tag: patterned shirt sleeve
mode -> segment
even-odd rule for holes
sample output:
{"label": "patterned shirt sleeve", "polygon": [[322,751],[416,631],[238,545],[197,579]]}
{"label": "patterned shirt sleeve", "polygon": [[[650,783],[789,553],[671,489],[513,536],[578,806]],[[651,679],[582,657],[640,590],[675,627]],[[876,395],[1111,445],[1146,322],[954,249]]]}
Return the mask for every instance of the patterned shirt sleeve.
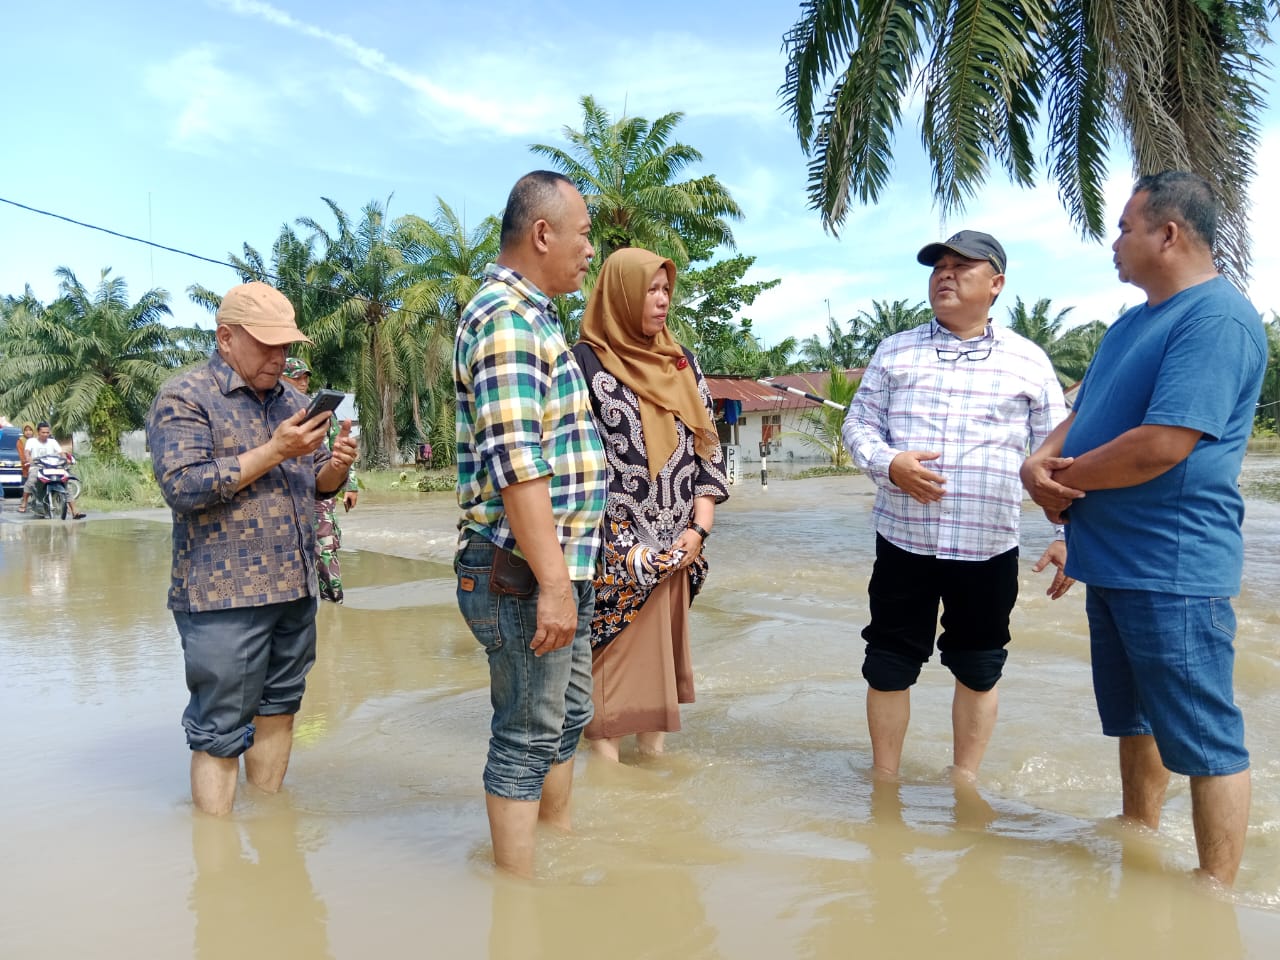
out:
{"label": "patterned shirt sleeve", "polygon": [[241,471],[238,457],[215,457],[213,436],[208,409],[187,396],[180,383],[164,387],[154,402],[153,415],[149,418],[147,434],[155,474],[165,501],[176,512],[186,514],[232,501],[240,485]]}
{"label": "patterned shirt sleeve", "polygon": [[[716,504],[724,503],[729,497],[727,476],[725,472],[725,462],[722,444],[717,443],[709,460],[698,457],[698,474],[695,482],[694,497],[711,496]],[[714,424],[714,401],[699,365],[695,360],[693,365],[700,395],[707,410],[710,421]]]}
{"label": "patterned shirt sleeve", "polygon": [[546,399],[553,389],[553,370],[528,319],[515,311],[504,309],[495,312],[486,319],[479,332],[470,361],[475,400],[475,444],[477,452],[498,489],[551,475],[554,470],[543,455],[542,428]]}

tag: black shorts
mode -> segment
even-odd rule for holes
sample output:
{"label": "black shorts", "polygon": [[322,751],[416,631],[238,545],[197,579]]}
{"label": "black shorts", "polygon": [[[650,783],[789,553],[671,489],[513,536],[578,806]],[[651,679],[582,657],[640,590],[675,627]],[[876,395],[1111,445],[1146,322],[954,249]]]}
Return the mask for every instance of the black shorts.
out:
{"label": "black shorts", "polygon": [[877,534],[875,563],[869,587],[871,620],[861,635],[868,642],[864,674],[875,689],[900,690],[913,684],[921,666],[931,657],[938,624],[938,609],[942,605],[942,633],[936,640],[942,661],[960,680],[975,689],[988,689],[998,680],[1010,634],[1009,617],[1018,595],[1018,547],[983,561],[950,560],[907,552]]}

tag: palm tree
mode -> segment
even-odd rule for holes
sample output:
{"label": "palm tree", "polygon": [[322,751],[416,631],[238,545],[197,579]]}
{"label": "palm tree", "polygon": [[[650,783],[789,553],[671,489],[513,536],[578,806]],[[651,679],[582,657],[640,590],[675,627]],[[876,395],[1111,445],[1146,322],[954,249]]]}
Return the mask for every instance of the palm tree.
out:
{"label": "palm tree", "polygon": [[452,464],[455,450],[454,415],[456,401],[450,361],[457,327],[465,307],[482,285],[485,267],[499,256],[500,222],[495,216],[486,216],[470,231],[448,203],[437,196],[437,212],[430,222],[410,215],[400,221],[402,232],[409,242],[408,252],[421,266],[422,280],[407,291],[403,307],[425,322],[428,338],[422,345],[426,365],[416,375],[414,387],[401,395],[405,416],[397,416],[402,438],[415,442],[424,438],[432,444],[435,465]]}
{"label": "palm tree", "polygon": [[905,298],[894,301],[872,301],[872,311],[860,311],[856,317],[848,321],[850,334],[860,352],[861,361],[850,366],[864,366],[881,342],[891,335],[911,329],[929,321],[933,315],[930,307],[922,301],[910,306]]}
{"label": "palm tree", "polygon": [[312,324],[309,332],[319,344],[350,344],[355,354],[356,370],[353,386],[360,417],[360,442],[364,461],[378,468],[394,462],[399,446],[395,409],[402,390],[419,385],[430,333],[430,322],[422,315],[404,308],[406,300],[417,295],[415,288],[426,280],[425,266],[416,261],[418,223],[402,219],[387,223],[384,204],[372,201],[364,207],[359,221],[353,221],[334,201],[322,197],[337,222],[333,234],[312,218],[300,218],[297,224],[311,231],[311,240],[320,244],[320,259],[308,277],[333,297],[331,310]]}
{"label": "palm tree", "polygon": [[[714,332],[699,343],[696,352],[700,366],[707,375],[746,376],[756,378],[780,375],[793,372],[795,365],[791,358],[798,344],[795,337],[786,337],[771,347],[767,347],[754,335],[750,319],[744,317],[740,324],[727,326]],[[678,339],[684,330],[676,330]]]}
{"label": "palm tree", "polygon": [[120,434],[143,426],[150,405],[162,382],[180,365],[202,359],[210,347],[208,332],[168,326],[162,319],[171,315],[167,292],[153,288],[131,305],[125,280],[103,268],[97,288],[90,292],[66,266],[57,268],[60,297],[45,309],[36,309],[30,304],[21,304],[10,316],[6,354],[0,362],[0,406],[17,411],[22,419],[50,419],[56,433],[65,434],[86,428],[96,456],[118,458]]}
{"label": "palm tree", "polygon": [[553,167],[568,176],[581,192],[592,215],[592,242],[596,249],[596,266],[616,249],[639,245],[671,258],[681,269],[692,260],[690,247],[708,251],[720,245],[733,246],[734,240],[727,219],[740,220],[743,212],[715,176],[707,175],[681,181],[676,179],[686,168],[703,160],[695,148],[672,140],[673,131],[683,118],[682,112],[667,113],[651,123],[639,117],[615,120],[588,94],[580,102],[585,116],[581,132],[568,126],[562,130],[570,149],[541,144],[530,144],[531,151],[549,159]]}
{"label": "palm tree", "polygon": [[866,360],[861,347],[861,339],[854,331],[852,321],[848,331],[842,330],[835,320],[829,318],[825,343],[819,335],[813,335],[802,341],[800,347],[802,359],[810,370],[833,369],[846,369],[865,365]]}
{"label": "palm tree", "polygon": [[1064,386],[1069,386],[1082,380],[1109,326],[1102,321],[1096,320],[1070,329],[1061,337],[1054,362],[1058,375]]}
{"label": "palm tree", "polygon": [[1268,357],[1263,384],[1260,395],[1257,419],[1258,423],[1269,423],[1272,432],[1280,432],[1280,316],[1273,309],[1271,319],[1264,324],[1268,345]]}
{"label": "palm tree", "polygon": [[1052,363],[1062,386],[1070,386],[1076,380],[1064,373],[1061,367],[1063,361],[1074,364],[1078,359],[1073,352],[1073,344],[1065,342],[1062,332],[1068,315],[1073,308],[1068,307],[1051,316],[1051,301],[1047,298],[1040,298],[1029,311],[1019,295],[1013,307],[1009,308],[1009,328],[1040,346]]}
{"label": "palm tree", "polygon": [[844,468],[850,464],[850,455],[843,441],[842,429],[846,411],[861,381],[847,378],[843,371],[832,367],[829,372],[827,382],[822,392],[825,397],[841,405],[841,410],[825,406],[820,409],[806,411],[800,419],[807,429],[799,435],[804,445],[824,451],[836,468]]}
{"label": "palm tree", "polygon": [[921,134],[932,166],[934,194],[944,214],[960,209],[985,180],[993,157],[1015,183],[1029,187],[1037,181],[1036,143],[1047,141],[1046,160],[1067,211],[1084,234],[1099,239],[1104,231],[1104,188],[1108,149],[1117,132],[1124,135],[1139,174],[1179,168],[1201,174],[1214,186],[1225,208],[1220,241],[1224,269],[1239,283],[1248,275],[1247,188],[1254,175],[1261,99],[1260,86],[1270,19],[1280,7],[1276,0],[1218,0],[1169,3],[1164,0],[994,0],[985,3],[803,0],[799,19],[783,39],[789,60],[781,94],[809,162],[809,200],[833,232],[845,221],[854,194],[861,203],[876,202],[890,179],[894,136],[901,121],[901,106],[916,86],[922,94]]}

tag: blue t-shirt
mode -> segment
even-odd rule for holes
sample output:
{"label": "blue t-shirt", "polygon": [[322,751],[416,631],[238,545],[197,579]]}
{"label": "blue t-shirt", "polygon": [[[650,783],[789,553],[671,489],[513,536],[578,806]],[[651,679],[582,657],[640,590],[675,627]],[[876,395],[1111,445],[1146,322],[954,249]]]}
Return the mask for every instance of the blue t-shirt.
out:
{"label": "blue t-shirt", "polygon": [[1244,508],[1237,482],[1253,421],[1268,352],[1263,326],[1256,310],[1227,280],[1218,277],[1187,289],[1154,307],[1144,304],[1125,313],[1106,333],[1077,395],[1074,420],[1063,444],[1063,456],[1079,456],[1138,426],[1151,424],[1191,428],[1203,434],[1186,460],[1161,475],[1135,487],[1090,491],[1067,512],[1068,575],[1091,585],[1195,596],[1233,596],[1239,592],[1243,549],[1241,526]]}

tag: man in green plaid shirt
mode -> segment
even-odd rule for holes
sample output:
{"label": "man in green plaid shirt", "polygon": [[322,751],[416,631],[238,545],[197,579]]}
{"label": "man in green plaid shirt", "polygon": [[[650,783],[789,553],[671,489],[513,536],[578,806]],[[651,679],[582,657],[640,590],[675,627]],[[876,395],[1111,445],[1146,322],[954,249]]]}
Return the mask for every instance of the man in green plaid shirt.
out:
{"label": "man in green plaid shirt", "polygon": [[[459,609],[488,656],[494,712],[484,782],[496,866],[524,877],[533,873],[534,832],[538,822],[569,829],[573,759],[581,731],[592,716],[589,628],[594,606],[593,582],[607,487],[605,455],[592,420],[586,384],[567,346],[550,297],[579,290],[593,255],[587,206],[571,181],[557,173],[537,171],[520,179],[512,190],[503,217],[500,256],[486,271],[486,282],[466,308],[458,328],[454,364],[457,399],[458,495],[463,514],[456,563]],[[491,590],[495,558],[506,561],[505,550],[524,560],[534,576],[527,583]]]}

